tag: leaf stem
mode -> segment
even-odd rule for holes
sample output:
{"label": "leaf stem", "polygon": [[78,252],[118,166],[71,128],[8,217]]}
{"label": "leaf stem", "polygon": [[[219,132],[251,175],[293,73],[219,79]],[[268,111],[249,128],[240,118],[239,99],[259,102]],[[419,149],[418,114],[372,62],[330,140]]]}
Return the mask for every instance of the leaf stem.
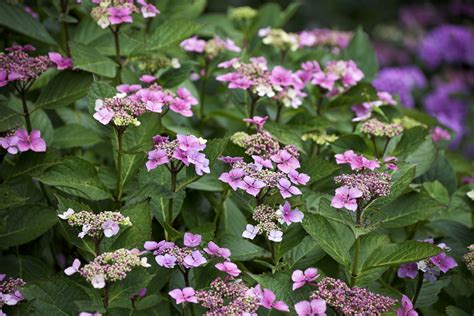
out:
{"label": "leaf stem", "polygon": [[391,139],[388,137],[387,136],[386,141],[383,149],[382,156],[383,157],[384,157],[386,153],[389,143]]}
{"label": "leaf stem", "polygon": [[29,110],[28,109],[26,95],[26,90],[23,88],[17,88],[18,93],[19,92],[21,99],[23,108],[23,112],[25,120],[26,126],[28,133],[30,133],[32,129],[32,127]]}
{"label": "leaf stem", "polygon": [[121,74],[123,66],[121,60],[120,41],[119,30],[119,26],[116,26],[116,28],[112,27],[110,28],[112,32],[114,38],[115,48],[115,56],[116,62],[118,66],[118,70],[117,73],[116,78],[119,83],[121,83]]}
{"label": "leaf stem", "polygon": [[200,119],[204,121],[205,113],[205,96],[206,96],[205,92],[207,84],[208,73],[209,67],[209,62],[207,58],[205,59],[204,72],[204,76],[202,77],[200,89],[199,93],[200,111]]}
{"label": "leaf stem", "polygon": [[414,296],[413,295],[412,302],[412,303],[415,308],[416,303],[422,288],[423,287],[424,273],[423,271],[419,271],[417,282],[417,285]]}
{"label": "leaf stem", "polygon": [[277,113],[275,118],[275,122],[278,123],[280,119],[283,106],[283,103],[282,102],[278,102]]}
{"label": "leaf stem", "polygon": [[252,118],[254,116],[256,108],[256,104],[259,98],[253,95],[249,92],[249,93],[251,100],[250,106],[249,117]]}
{"label": "leaf stem", "polygon": [[[171,177],[171,184],[170,188],[171,192],[175,193],[176,192],[177,182],[177,175],[181,169],[180,167],[176,166],[171,161],[171,166],[167,169],[170,171]],[[166,217],[166,222],[170,225],[168,226],[172,227],[173,221],[173,211],[174,197],[170,198],[172,199],[169,199],[167,216]]]}
{"label": "leaf stem", "polygon": [[125,128],[119,127],[118,126],[116,130],[117,140],[117,173],[116,188],[115,192],[116,200],[119,210],[121,206],[121,201],[123,193],[122,178],[122,162],[123,140],[123,134],[125,130]]}
{"label": "leaf stem", "polygon": [[350,279],[350,285],[352,288],[355,284],[358,277],[358,269],[360,253],[360,239],[359,237],[355,240],[354,249],[354,256],[352,262],[351,272]]}
{"label": "leaf stem", "polygon": [[107,283],[104,288],[103,299],[103,305],[106,311],[105,314],[107,316],[109,315],[109,313],[107,309],[109,304],[109,286]]}
{"label": "leaf stem", "polygon": [[376,140],[374,136],[371,136],[371,138],[374,148],[374,153],[376,158],[379,159],[379,155],[377,147]]}

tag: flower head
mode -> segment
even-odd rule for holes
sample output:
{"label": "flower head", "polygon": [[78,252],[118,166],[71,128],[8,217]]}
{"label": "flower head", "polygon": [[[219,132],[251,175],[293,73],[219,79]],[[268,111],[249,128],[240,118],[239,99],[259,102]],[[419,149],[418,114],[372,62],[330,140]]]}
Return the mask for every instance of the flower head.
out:
{"label": "flower head", "polygon": [[177,304],[180,304],[188,302],[189,303],[198,303],[197,299],[195,295],[196,293],[194,289],[190,287],[186,287],[182,289],[175,289],[169,292],[169,295],[174,299],[175,299]]}

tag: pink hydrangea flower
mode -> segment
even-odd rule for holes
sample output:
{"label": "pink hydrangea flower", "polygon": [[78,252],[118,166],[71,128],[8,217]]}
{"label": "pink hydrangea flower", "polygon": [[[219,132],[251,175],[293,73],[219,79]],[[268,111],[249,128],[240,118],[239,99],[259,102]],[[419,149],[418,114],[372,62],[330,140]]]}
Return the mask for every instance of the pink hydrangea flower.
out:
{"label": "pink hydrangea flower", "polygon": [[14,133],[13,135],[9,135],[4,137],[0,137],[0,145],[1,145],[3,149],[7,150],[8,153],[13,154],[17,154],[19,150],[17,145],[18,145],[19,138]]}
{"label": "pink hydrangea flower", "polygon": [[165,164],[169,162],[169,159],[165,150],[160,149],[156,149],[149,152],[148,153],[148,161],[146,162],[146,166],[148,171],[152,170],[156,168],[160,165]]}
{"label": "pink hydrangea flower", "polygon": [[239,184],[239,188],[246,191],[249,194],[256,197],[259,193],[261,189],[265,187],[265,183],[262,181],[252,178],[248,176],[245,176],[241,182]]}
{"label": "pink hydrangea flower", "polygon": [[65,57],[64,57],[60,54],[56,52],[49,52],[48,54],[49,58],[56,66],[58,70],[63,70],[68,69],[73,67],[73,63],[71,58]]}
{"label": "pink hydrangea flower", "polygon": [[282,301],[280,301],[276,299],[276,295],[269,289],[263,289],[262,299],[260,303],[261,306],[265,308],[270,310],[273,309],[280,311],[288,312],[289,308],[287,304]]}
{"label": "pink hydrangea flower", "polygon": [[239,188],[243,178],[245,174],[243,169],[239,168],[237,168],[229,171],[230,172],[225,172],[220,175],[219,180],[220,180],[225,183],[229,184],[234,191],[238,189]]}
{"label": "pink hydrangea flower", "polygon": [[272,161],[273,161],[277,164],[277,168],[286,173],[288,173],[293,170],[297,169],[301,166],[300,165],[299,161],[291,154],[286,150],[281,150],[275,154],[270,157]]}
{"label": "pink hydrangea flower", "polygon": [[451,139],[451,137],[448,131],[442,128],[437,126],[431,132],[431,136],[433,141],[435,142],[439,142],[443,140],[447,140],[447,141]]}
{"label": "pink hydrangea flower", "polygon": [[336,189],[336,193],[331,202],[331,206],[338,209],[345,208],[349,210],[355,212],[358,206],[357,203],[357,198],[361,197],[362,193],[359,189],[346,186]]}
{"label": "pink hydrangea flower", "polygon": [[266,122],[268,118],[268,116],[263,117],[257,116],[255,116],[251,118],[246,118],[242,121],[253,124],[257,127],[257,130],[261,130]]}
{"label": "pink hydrangea flower", "polygon": [[103,230],[104,234],[105,237],[109,238],[117,234],[118,234],[119,230],[120,229],[118,224],[115,222],[111,220],[108,220],[101,225],[101,226]]}
{"label": "pink hydrangea flower", "polygon": [[227,261],[225,262],[216,264],[215,266],[218,270],[226,273],[231,276],[236,277],[239,275],[240,275],[241,271],[242,270],[238,269],[237,265],[231,262]]}
{"label": "pink hydrangea flower", "polygon": [[137,0],[137,1],[141,6],[140,10],[142,14],[143,17],[146,18],[154,17],[158,14],[160,14],[160,11],[152,4],[147,3],[143,0]]}
{"label": "pink hydrangea flower", "polygon": [[206,43],[206,41],[197,38],[197,36],[195,36],[181,42],[180,46],[186,51],[190,52],[203,53]]}
{"label": "pink hydrangea flower", "polygon": [[207,261],[199,250],[196,250],[191,253],[191,254],[186,256],[184,259],[184,264],[186,268],[198,267],[206,263]]}
{"label": "pink hydrangea flower", "polygon": [[281,205],[278,211],[277,211],[281,216],[281,220],[288,225],[292,224],[290,223],[295,223],[302,222],[304,215],[302,212],[297,209],[291,209],[291,205],[287,200],[282,207]]}
{"label": "pink hydrangea flower", "polygon": [[310,179],[310,178],[307,174],[303,173],[299,173],[299,172],[295,170],[291,170],[288,174],[289,177],[291,182],[292,182],[295,184],[306,185]]}
{"label": "pink hydrangea flower", "polygon": [[282,178],[278,180],[278,184],[277,186],[280,192],[281,196],[285,199],[290,197],[294,195],[301,195],[302,193],[297,187],[292,185],[292,183],[288,180],[284,178]]}
{"label": "pink hydrangea flower", "polygon": [[191,303],[198,303],[197,298],[195,295],[195,290],[190,287],[186,287],[181,290],[182,289],[175,289],[169,292],[169,295],[174,299],[175,299],[177,304],[186,303],[186,302]]}
{"label": "pink hydrangea flower", "polygon": [[229,249],[220,247],[216,244],[214,242],[210,241],[207,246],[207,248],[202,249],[208,254],[212,256],[219,257],[221,257],[227,260],[231,255],[231,253]]}
{"label": "pink hydrangea flower", "polygon": [[397,316],[418,316],[418,314],[415,310],[413,304],[409,298],[405,295],[403,295],[401,301],[401,306],[397,311]]}
{"label": "pink hydrangea flower", "polygon": [[158,265],[159,265],[166,268],[174,268],[176,264],[176,257],[168,254],[164,254],[166,255],[158,255],[154,258]]}
{"label": "pink hydrangea flower", "polygon": [[291,71],[288,70],[281,66],[278,66],[274,67],[269,78],[271,83],[275,85],[287,87],[285,86],[289,86],[293,84],[293,79]]}
{"label": "pink hydrangea flower", "polygon": [[123,84],[116,87],[117,91],[121,93],[125,93],[127,94],[138,91],[142,88],[141,85],[135,84],[130,85],[128,84]]}
{"label": "pink hydrangea flower", "polygon": [[157,78],[155,76],[146,74],[144,75],[143,75],[138,79],[142,82],[147,83],[145,84],[150,84],[154,82]]}
{"label": "pink hydrangea flower", "polygon": [[447,253],[443,252],[433,257],[430,257],[430,261],[436,266],[444,273],[445,273],[454,268],[458,266],[458,265],[454,259],[446,254]]}
{"label": "pink hydrangea flower", "polygon": [[317,279],[319,276],[318,270],[315,268],[307,268],[304,272],[301,270],[296,270],[292,273],[292,277],[293,285],[292,289],[295,290],[304,286],[306,283],[310,283]]}
{"label": "pink hydrangea flower", "polygon": [[245,231],[242,233],[242,237],[253,240],[256,236],[260,230],[261,229],[257,226],[254,226],[250,224],[247,224],[246,227]]}
{"label": "pink hydrangea flower", "polygon": [[29,135],[26,129],[19,129],[15,132],[15,136],[18,137],[18,141],[17,145],[20,152],[24,152],[30,150],[36,152],[46,152],[46,143],[41,137],[41,132],[38,130],[32,130]]}
{"label": "pink hydrangea flower", "polygon": [[106,125],[112,120],[115,114],[114,111],[111,110],[104,106],[103,101],[104,100],[98,99],[95,103],[95,111],[96,111],[93,116],[96,120],[100,122],[101,124]]}
{"label": "pink hydrangea flower", "polygon": [[202,239],[201,235],[197,234],[193,234],[189,232],[186,232],[184,235],[184,245],[188,247],[196,247],[200,245],[202,240]]}
{"label": "pink hydrangea flower", "polygon": [[271,160],[269,159],[265,159],[261,157],[256,155],[252,155],[252,157],[254,160],[255,165],[256,165],[263,168],[264,167],[269,169],[273,169],[273,164]]}
{"label": "pink hydrangea flower", "polygon": [[325,316],[326,314],[326,308],[327,310],[326,302],[322,299],[314,299],[310,301],[303,301],[296,303],[294,307],[296,312],[298,316]]}
{"label": "pink hydrangea flower", "polygon": [[65,274],[69,276],[74,274],[78,272],[81,265],[81,263],[79,259],[75,259],[70,267],[69,267],[64,270]]}
{"label": "pink hydrangea flower", "polygon": [[187,102],[184,100],[176,98],[172,103],[171,102],[170,108],[172,111],[180,114],[185,117],[189,117],[193,116],[193,113],[191,109],[191,105]]}
{"label": "pink hydrangea flower", "polygon": [[130,8],[126,7],[110,7],[108,10],[109,16],[108,18],[111,24],[114,25],[125,23],[132,23],[133,19],[131,15],[132,14],[132,10]]}
{"label": "pink hydrangea flower", "polygon": [[405,263],[407,264],[402,264],[399,268],[397,272],[398,277],[403,278],[409,278],[413,279],[417,276],[418,272],[418,267],[416,263]]}

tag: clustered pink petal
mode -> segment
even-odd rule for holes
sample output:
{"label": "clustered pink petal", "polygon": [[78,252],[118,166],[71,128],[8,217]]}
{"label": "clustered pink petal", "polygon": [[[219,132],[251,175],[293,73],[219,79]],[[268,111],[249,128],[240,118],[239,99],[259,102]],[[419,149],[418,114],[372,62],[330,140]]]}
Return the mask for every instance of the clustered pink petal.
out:
{"label": "clustered pink petal", "polygon": [[11,154],[16,154],[19,152],[33,151],[36,152],[45,152],[47,148],[46,142],[44,140],[41,136],[41,132],[35,129],[28,133],[26,129],[22,128],[15,131],[8,132],[4,137],[0,137],[0,146],[4,149]]}

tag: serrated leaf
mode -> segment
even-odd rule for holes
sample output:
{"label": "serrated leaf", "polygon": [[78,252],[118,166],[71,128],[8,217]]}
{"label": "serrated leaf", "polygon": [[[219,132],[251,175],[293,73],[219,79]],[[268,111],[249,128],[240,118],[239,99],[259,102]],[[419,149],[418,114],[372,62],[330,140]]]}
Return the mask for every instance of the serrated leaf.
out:
{"label": "serrated leaf", "polygon": [[381,267],[398,266],[404,263],[415,262],[438,254],[442,250],[438,247],[429,243],[414,241],[411,240],[398,243],[383,245],[374,250],[371,255],[368,256],[362,267],[363,271]]}
{"label": "serrated leaf", "polygon": [[[10,130],[14,128],[15,128],[23,123],[23,118],[21,114],[8,107],[1,104],[0,107],[0,132],[2,132]],[[1,103],[5,102],[7,101],[1,101],[3,102]]]}
{"label": "serrated leaf", "polygon": [[168,19],[155,30],[150,36],[147,41],[146,46],[147,50],[159,50],[171,45],[178,44],[182,41],[192,36],[199,28],[201,27],[188,19]]}
{"label": "serrated leaf", "polygon": [[41,92],[35,104],[35,108],[49,108],[47,109],[62,107],[73,103],[86,95],[90,85],[92,82],[92,77],[90,74],[82,72],[64,71],[52,79]]}
{"label": "serrated leaf", "polygon": [[370,81],[374,78],[378,70],[378,65],[377,60],[374,49],[371,43],[367,34],[359,27],[356,32],[353,36],[348,46],[343,53],[343,58],[347,60],[351,59],[355,61],[359,69],[363,71],[365,76],[365,80]]}
{"label": "serrated leaf", "polygon": [[56,213],[52,208],[41,205],[25,205],[5,214],[0,223],[0,244],[2,248],[6,248],[24,244],[42,235],[57,223],[57,218]]}
{"label": "serrated leaf", "polygon": [[119,235],[112,245],[112,249],[126,248],[129,249],[142,247],[145,241],[149,240],[151,236],[152,217],[149,202],[148,201],[126,207],[120,212],[125,216],[129,216],[132,226],[127,228]]}
{"label": "serrated leaf", "polygon": [[41,182],[54,187],[64,192],[91,200],[102,200],[111,198],[111,195],[105,186],[99,179],[96,169],[90,162],[77,157],[73,157],[65,160],[60,163],[49,168],[42,175],[36,178]]}
{"label": "serrated leaf", "polygon": [[350,263],[351,259],[349,252],[354,242],[354,236],[348,227],[344,225],[327,219],[320,215],[314,214],[306,214],[303,220],[303,226],[308,233],[319,244],[321,248],[335,260],[346,267]]}
{"label": "serrated leaf", "polygon": [[93,47],[86,46],[86,45],[75,42],[71,42],[70,45],[71,53],[75,69],[79,69],[99,75],[106,77],[111,78],[115,77],[116,73],[116,64],[112,60],[105,56],[101,55],[99,51]]}
{"label": "serrated leaf", "polygon": [[237,261],[249,261],[256,258],[262,258],[269,257],[270,255],[269,251],[245,239],[241,236],[229,235],[223,235],[221,238],[220,246],[227,248],[231,251],[231,259]]}
{"label": "serrated leaf", "polygon": [[0,209],[5,209],[18,206],[24,204],[24,202],[28,200],[30,198],[26,197],[23,197],[17,193],[17,192],[7,185],[5,184],[0,184]]}
{"label": "serrated leaf", "polygon": [[11,5],[4,1],[0,1],[0,24],[14,31],[27,36],[33,39],[47,44],[54,45],[57,43],[55,41],[47,31],[45,27],[40,22],[24,11],[20,5]]}

